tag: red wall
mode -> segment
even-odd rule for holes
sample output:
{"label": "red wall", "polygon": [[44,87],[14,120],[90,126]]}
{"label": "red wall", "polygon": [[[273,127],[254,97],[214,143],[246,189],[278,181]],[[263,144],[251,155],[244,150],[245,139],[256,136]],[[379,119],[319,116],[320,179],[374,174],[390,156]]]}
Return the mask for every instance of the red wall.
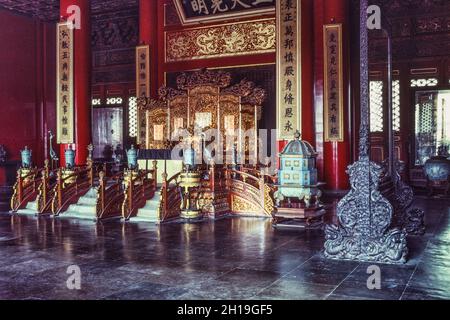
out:
{"label": "red wall", "polygon": [[35,164],[41,165],[46,153],[46,130],[54,130],[55,116],[55,58],[55,27],[38,21],[32,18],[16,15],[0,9],[0,144],[5,145],[8,153],[9,160],[15,160],[20,159],[20,151],[27,144],[33,151],[33,156]]}

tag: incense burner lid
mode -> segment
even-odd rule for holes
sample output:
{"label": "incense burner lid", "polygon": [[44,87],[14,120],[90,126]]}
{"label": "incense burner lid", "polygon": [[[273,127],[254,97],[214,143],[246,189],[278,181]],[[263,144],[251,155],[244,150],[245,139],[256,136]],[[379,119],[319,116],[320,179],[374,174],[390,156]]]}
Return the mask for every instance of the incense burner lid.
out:
{"label": "incense burner lid", "polygon": [[301,139],[301,135],[299,131],[296,131],[294,140],[290,141],[283,150],[280,154],[280,157],[287,156],[293,156],[305,158],[314,158],[318,155],[317,154],[314,149],[309,142],[302,140]]}

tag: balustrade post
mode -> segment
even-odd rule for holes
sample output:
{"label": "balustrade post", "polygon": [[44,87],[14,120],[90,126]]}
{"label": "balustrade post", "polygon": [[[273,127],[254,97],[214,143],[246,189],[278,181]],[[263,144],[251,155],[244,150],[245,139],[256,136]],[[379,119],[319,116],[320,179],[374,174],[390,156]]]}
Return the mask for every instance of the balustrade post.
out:
{"label": "balustrade post", "polygon": [[261,173],[259,179],[259,186],[261,202],[262,207],[264,208],[265,204],[265,180],[264,169],[261,169]]}
{"label": "balustrade post", "polygon": [[47,159],[45,159],[44,164],[45,174],[47,177],[48,179],[49,173],[49,160]]}
{"label": "balustrade post", "polygon": [[102,170],[99,174],[99,189],[100,195],[101,209],[101,213],[102,215],[105,209],[105,187],[106,189],[105,182],[105,174]]}
{"label": "balustrade post", "polygon": [[43,210],[47,202],[47,195],[48,189],[47,191],[48,185],[48,176],[49,178],[48,169],[48,160],[46,160],[46,167],[42,172],[42,208],[38,208],[39,211]]}
{"label": "balustrade post", "polygon": [[213,193],[214,193],[215,189],[215,178],[216,180],[215,173],[215,164],[213,160],[211,160],[210,163],[210,168],[209,172],[210,180],[210,188]]}
{"label": "balustrade post", "polygon": [[153,162],[153,178],[154,188],[156,191],[157,187],[157,168],[158,170],[157,162],[155,159]]}
{"label": "balustrade post", "polygon": [[131,170],[129,173],[129,177],[128,198],[128,203],[129,201],[128,207],[129,209],[127,214],[128,216],[128,218],[131,214],[133,206],[134,187],[133,173]]}
{"label": "balustrade post", "polygon": [[162,174],[163,181],[162,186],[162,201],[163,203],[162,212],[160,212],[159,222],[160,221],[162,221],[162,218],[166,215],[167,211],[167,195],[168,183],[167,181],[168,175],[166,171]]}
{"label": "balustrade post", "polygon": [[61,168],[59,168],[57,174],[57,208],[55,208],[55,213],[61,208],[62,202],[62,187],[63,181]]}
{"label": "balustrade post", "polygon": [[94,175],[93,162],[91,158],[89,156],[87,160],[88,175],[90,187],[92,188],[94,184]]}
{"label": "balustrade post", "polygon": [[39,171],[36,167],[34,172],[32,176],[33,180],[33,192],[36,192],[37,190],[37,177],[39,173]]}
{"label": "balustrade post", "polygon": [[22,203],[23,193],[23,181],[22,176],[21,169],[19,169],[17,175],[17,190],[18,204]]}
{"label": "balustrade post", "polygon": [[145,175],[141,177],[141,185],[139,186],[141,189],[140,196],[142,200],[145,200],[145,190],[146,184],[148,181],[148,172],[147,170]]}

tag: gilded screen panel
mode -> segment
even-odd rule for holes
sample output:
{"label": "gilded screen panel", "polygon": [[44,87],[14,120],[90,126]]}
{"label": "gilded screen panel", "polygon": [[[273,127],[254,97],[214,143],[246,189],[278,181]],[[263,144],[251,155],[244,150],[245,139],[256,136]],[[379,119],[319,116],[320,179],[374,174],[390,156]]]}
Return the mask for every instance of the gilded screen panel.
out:
{"label": "gilded screen panel", "polygon": [[258,21],[223,25],[217,26],[198,28],[180,31],[174,31],[166,32],[165,38],[166,42],[166,62],[184,61],[196,59],[204,59],[233,56],[258,54],[275,52],[276,48],[276,24],[275,19],[266,19]]}

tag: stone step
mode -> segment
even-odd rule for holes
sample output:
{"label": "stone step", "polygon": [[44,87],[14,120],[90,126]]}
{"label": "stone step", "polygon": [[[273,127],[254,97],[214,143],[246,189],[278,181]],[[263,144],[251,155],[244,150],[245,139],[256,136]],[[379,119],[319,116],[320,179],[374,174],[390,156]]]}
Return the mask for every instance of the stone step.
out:
{"label": "stone step", "polygon": [[37,202],[35,201],[30,201],[32,202],[28,202],[26,206],[26,209],[33,211],[36,213],[38,212]]}
{"label": "stone step", "polygon": [[97,197],[93,198],[94,197],[81,197],[78,202],[78,204],[83,205],[91,206],[95,206],[97,203]]}
{"label": "stone step", "polygon": [[31,215],[35,216],[37,213],[37,211],[35,210],[33,210],[25,208],[26,209],[21,209],[17,211],[17,214],[22,215]]}
{"label": "stone step", "polygon": [[81,198],[95,198],[96,200],[97,196],[97,188],[92,188]]}
{"label": "stone step", "polygon": [[80,204],[79,203],[77,204],[70,205],[67,211],[77,212],[81,214],[90,214],[95,215],[96,210],[96,206]]}
{"label": "stone step", "polygon": [[86,220],[96,221],[96,215],[91,213],[89,214],[72,211],[68,210],[60,215],[60,217],[67,218],[74,218]]}
{"label": "stone step", "polygon": [[78,200],[77,204],[71,204],[66,211],[61,213],[59,217],[66,217],[83,219],[87,219],[95,221],[96,219],[96,212],[97,192],[96,188],[92,188]]}
{"label": "stone step", "polygon": [[158,222],[157,212],[160,202],[160,190],[159,190],[155,192],[155,196],[151,199],[147,201],[147,202],[143,208],[139,209],[137,215],[131,219],[131,221],[138,222]]}

